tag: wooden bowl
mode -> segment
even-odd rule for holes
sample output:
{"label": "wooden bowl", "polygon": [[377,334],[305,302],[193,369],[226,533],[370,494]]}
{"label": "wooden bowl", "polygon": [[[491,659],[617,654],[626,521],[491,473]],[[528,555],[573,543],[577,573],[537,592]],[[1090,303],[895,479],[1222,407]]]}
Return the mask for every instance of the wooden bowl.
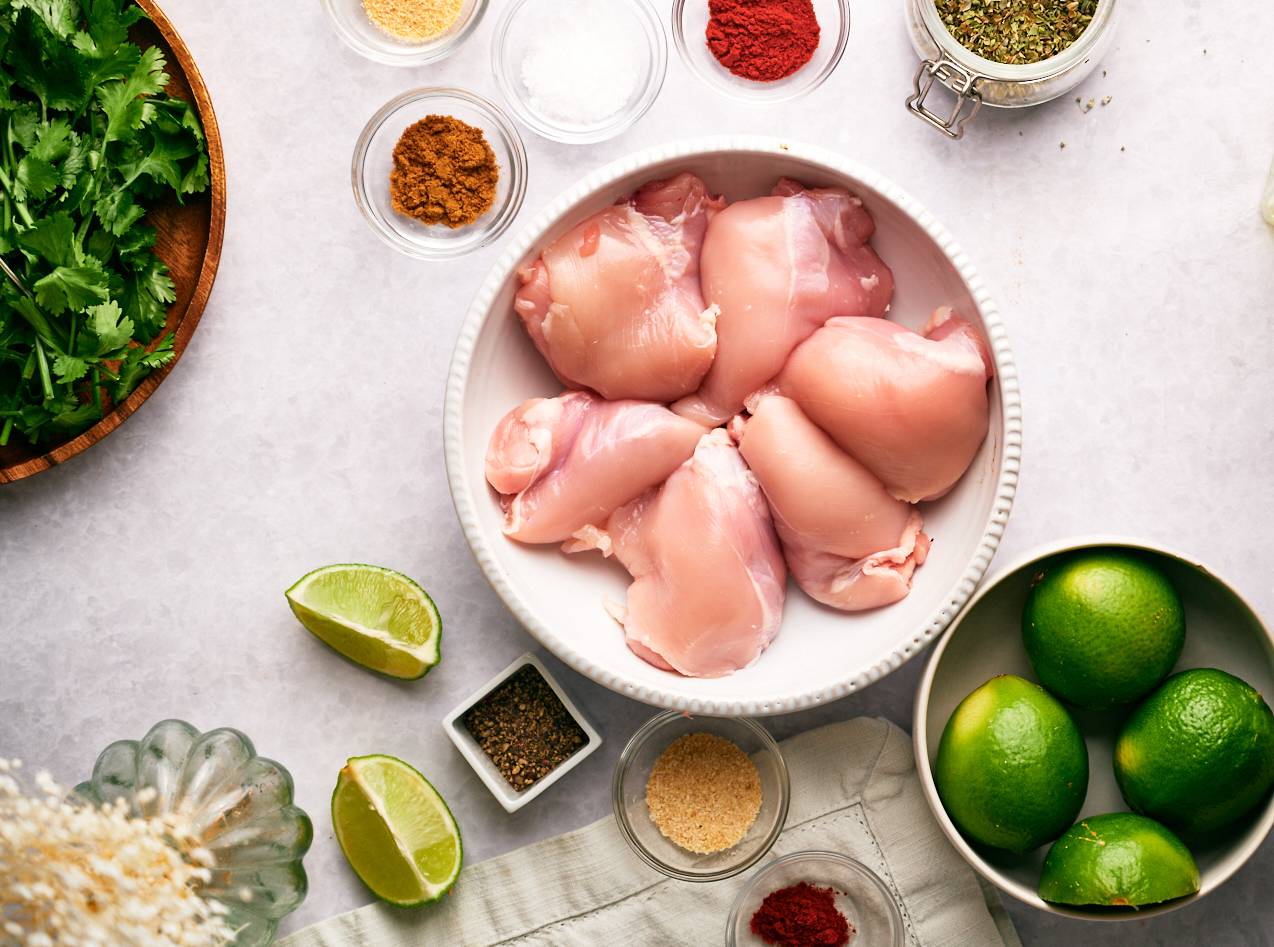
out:
{"label": "wooden bowl", "polygon": [[207,88],[185,43],[154,0],[135,0],[151,18],[134,25],[130,38],[143,48],[158,46],[164,53],[170,78],[166,93],[194,103],[205,133],[209,158],[210,187],[203,193],[191,196],[181,205],[172,197],[152,207],[145,220],[157,230],[156,253],[168,265],[177,295],[168,312],[164,330],[174,333],[174,360],[146,377],[136,389],[92,427],[69,440],[31,445],[18,437],[0,449],[0,483],[12,482],[44,471],[88,449],[120,426],[159,386],[179,360],[197,326],[215,280],[223,238],[226,192],[224,157],[217,123]]}

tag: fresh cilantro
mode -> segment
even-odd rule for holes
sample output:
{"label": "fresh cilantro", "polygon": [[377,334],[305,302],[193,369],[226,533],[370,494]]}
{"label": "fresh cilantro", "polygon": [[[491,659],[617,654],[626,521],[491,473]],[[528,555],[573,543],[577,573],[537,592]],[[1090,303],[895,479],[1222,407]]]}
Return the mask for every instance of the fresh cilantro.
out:
{"label": "fresh cilantro", "polygon": [[164,331],[168,308],[177,295],[166,265],[154,252],[155,232],[144,220],[156,200],[181,200],[210,186],[204,132],[190,103],[165,95],[168,78],[162,53],[154,47],[143,50],[129,40],[129,29],[145,15],[132,0],[0,0],[0,256],[21,281],[22,290],[0,275],[0,446],[16,433],[34,442],[77,434],[129,395],[146,376],[175,358],[172,334]]}

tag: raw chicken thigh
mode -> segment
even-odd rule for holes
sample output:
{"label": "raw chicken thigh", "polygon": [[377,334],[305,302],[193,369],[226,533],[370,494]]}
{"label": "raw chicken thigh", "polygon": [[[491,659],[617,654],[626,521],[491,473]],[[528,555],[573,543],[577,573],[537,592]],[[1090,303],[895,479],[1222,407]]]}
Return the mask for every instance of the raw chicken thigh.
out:
{"label": "raw chicken thigh", "polygon": [[671,179],[647,184],[626,202],[605,209],[564,234],[519,274],[522,283],[513,305],[533,341],[562,382],[571,387],[588,387],[609,399],[634,399],[670,402],[695,390],[710,366],[716,348],[715,309],[705,306],[699,283],[700,248],[710,218],[725,205],[723,200],[709,195],[705,184],[693,174],[683,173]]}
{"label": "raw chicken thigh", "polygon": [[795,347],[833,316],[883,316],[893,292],[893,274],[868,244],[875,224],[860,200],[841,188],[807,190],[795,181],[779,180],[771,196],[736,202],[715,216],[707,228],[700,266],[705,300],[718,307],[716,356],[699,392],[673,405],[676,412],[710,426],[722,423],[741,410],[746,398],[776,376]]}
{"label": "raw chicken thigh", "polygon": [[895,603],[908,594],[914,569],[924,562],[929,546],[920,514],[910,505],[894,498],[873,474],[846,453],[804,415],[793,400],[773,394],[763,394],[749,401],[750,418],[737,417],[730,427],[739,439],[740,452],[766,495],[789,568],[800,587],[815,600],[845,611],[865,610]]}
{"label": "raw chicken thigh", "polygon": [[989,426],[987,383],[993,372],[991,357],[980,334],[946,307],[939,309],[921,333],[882,319],[834,318],[795,349],[776,382],[780,391],[797,402],[806,415],[839,445],[883,481],[891,494],[909,502],[935,499],[946,493],[967,469],[985,437]]}
{"label": "raw chicken thigh", "polygon": [[691,459],[678,468],[661,488],[650,491],[612,514],[604,531],[599,530],[573,549],[598,548],[606,555],[614,554],[633,576],[625,607],[614,610],[633,651],[655,666],[695,677],[719,677],[752,664],[773,639],[780,626],[787,573],[765,499],[724,428],[703,435]]}
{"label": "raw chicken thigh", "polygon": [[636,401],[604,401],[590,393],[576,391],[549,399],[531,398],[505,416],[492,435],[486,457],[486,477],[500,494],[505,515],[504,534],[526,543],[563,542],[585,526],[602,524],[615,509],[658,485],[691,456],[704,431],[699,425],[675,415],[662,405]]}

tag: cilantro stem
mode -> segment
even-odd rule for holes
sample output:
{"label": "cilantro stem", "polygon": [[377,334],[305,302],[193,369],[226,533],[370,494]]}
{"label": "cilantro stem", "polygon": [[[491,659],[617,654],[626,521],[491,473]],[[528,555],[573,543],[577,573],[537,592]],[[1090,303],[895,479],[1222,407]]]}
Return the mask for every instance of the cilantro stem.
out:
{"label": "cilantro stem", "polygon": [[23,221],[29,227],[34,225],[34,219],[26,206],[25,202],[19,201],[13,195],[13,185],[9,176],[3,168],[0,168],[0,183],[8,195],[12,198],[16,211]]}
{"label": "cilantro stem", "polygon": [[42,342],[38,334],[35,341],[35,348],[41,383],[45,394],[45,401],[52,401],[55,397],[52,381]]}
{"label": "cilantro stem", "polygon": [[0,446],[7,446],[14,423],[14,419],[11,415],[6,420],[2,430],[0,430]]}

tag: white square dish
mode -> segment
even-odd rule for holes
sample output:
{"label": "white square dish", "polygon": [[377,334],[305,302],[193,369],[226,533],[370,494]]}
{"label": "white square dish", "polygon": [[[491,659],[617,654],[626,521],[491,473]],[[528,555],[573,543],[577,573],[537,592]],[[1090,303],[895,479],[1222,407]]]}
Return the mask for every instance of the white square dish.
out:
{"label": "white square dish", "polygon": [[[471,694],[444,718],[443,724],[448,736],[476,773],[507,812],[515,812],[536,798],[601,746],[603,739],[538,658],[526,652]],[[518,792],[508,783],[495,764],[480,747],[462,720],[466,712],[527,664],[534,667],[557,696],[569,714],[586,734],[586,743],[549,773],[526,790]]]}

